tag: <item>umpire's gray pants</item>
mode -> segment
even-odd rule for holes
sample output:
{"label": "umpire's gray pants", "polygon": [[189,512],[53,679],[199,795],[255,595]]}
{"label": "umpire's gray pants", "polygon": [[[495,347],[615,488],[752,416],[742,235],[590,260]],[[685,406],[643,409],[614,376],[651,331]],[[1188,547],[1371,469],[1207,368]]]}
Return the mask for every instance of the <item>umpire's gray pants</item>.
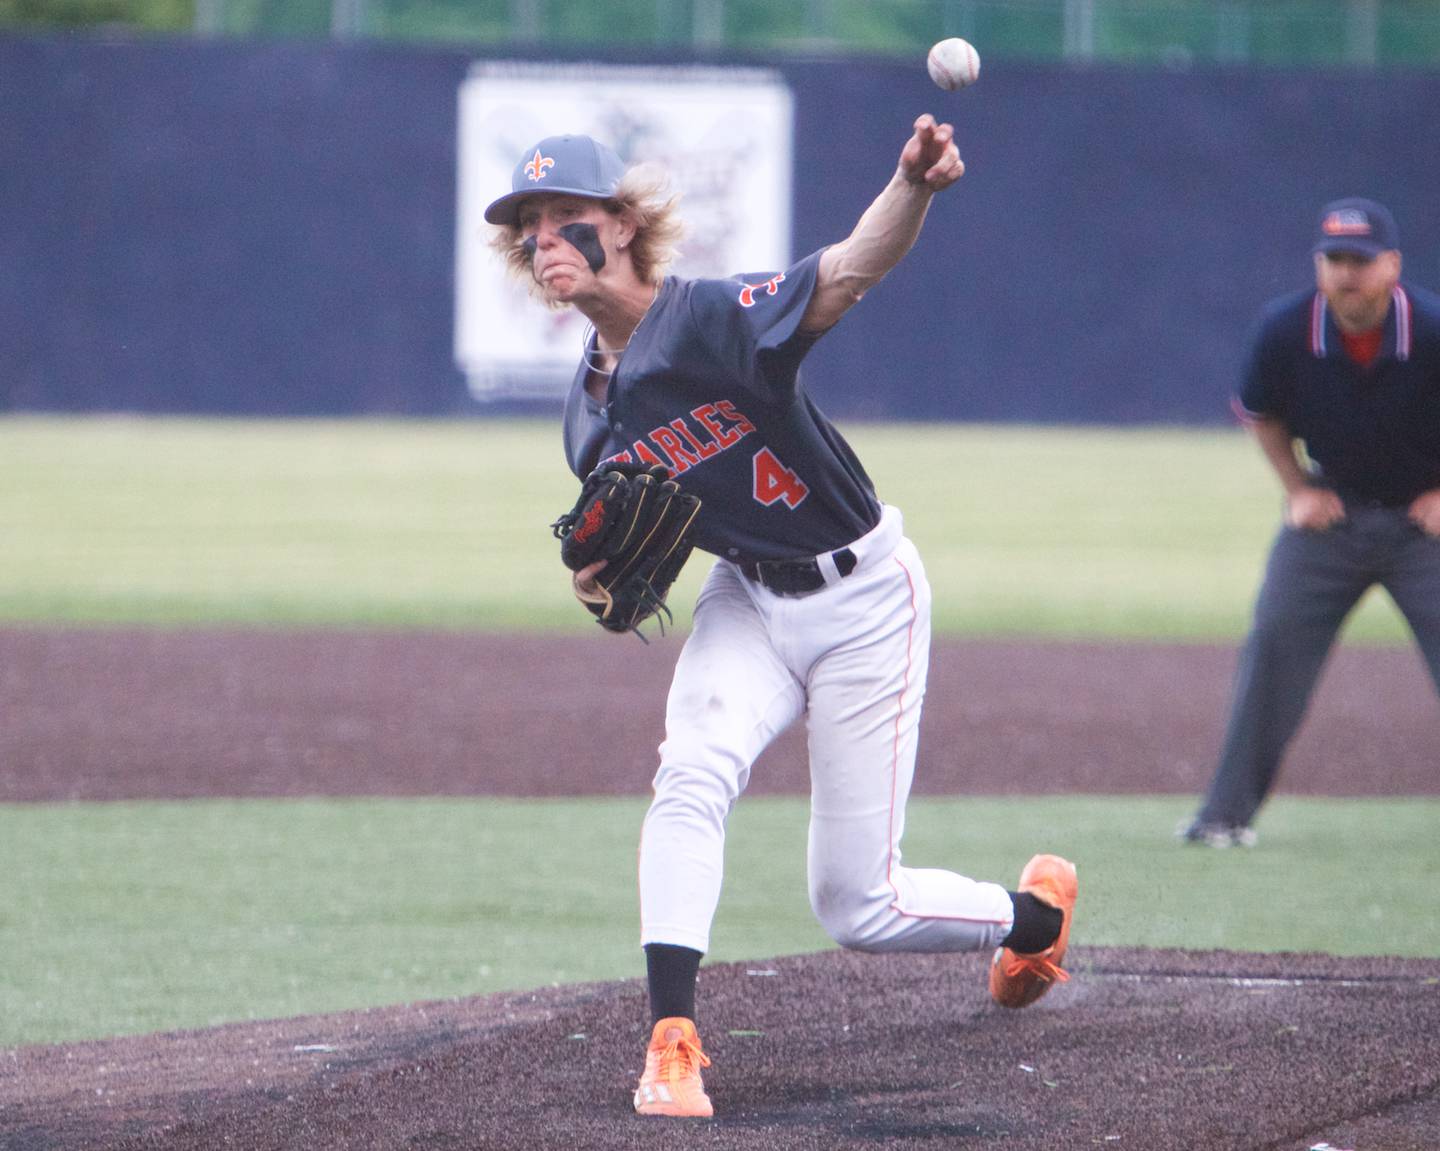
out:
{"label": "umpire's gray pants", "polygon": [[1413,631],[1437,688],[1440,692],[1440,539],[1427,536],[1399,509],[1346,503],[1346,520],[1326,531],[1304,531],[1284,526],[1273,544],[1250,632],[1239,658],[1231,711],[1219,762],[1199,818],[1248,826],[1270,790],[1284,752],[1302,720],[1316,681],[1343,621],[1371,585],[1378,584],[1388,592]]}

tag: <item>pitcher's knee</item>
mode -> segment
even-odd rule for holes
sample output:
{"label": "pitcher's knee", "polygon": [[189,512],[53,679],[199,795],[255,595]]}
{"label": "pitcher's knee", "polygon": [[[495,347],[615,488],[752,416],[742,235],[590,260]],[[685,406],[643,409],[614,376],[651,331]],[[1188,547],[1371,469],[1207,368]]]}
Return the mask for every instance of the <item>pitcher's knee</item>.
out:
{"label": "pitcher's knee", "polygon": [[811,888],[811,909],[829,937],[842,948],[863,951],[879,949],[884,936],[884,928],[889,918],[889,896],[869,893],[859,889],[828,885]]}
{"label": "pitcher's knee", "polygon": [[677,781],[675,785],[657,789],[648,809],[646,819],[646,828],[663,824],[695,828],[723,828],[734,800],[724,789],[704,784],[686,786],[686,781]]}
{"label": "pitcher's knee", "polygon": [[749,772],[728,763],[664,759],[653,778],[652,785],[656,804],[673,804],[710,809],[726,814],[743,789]]}

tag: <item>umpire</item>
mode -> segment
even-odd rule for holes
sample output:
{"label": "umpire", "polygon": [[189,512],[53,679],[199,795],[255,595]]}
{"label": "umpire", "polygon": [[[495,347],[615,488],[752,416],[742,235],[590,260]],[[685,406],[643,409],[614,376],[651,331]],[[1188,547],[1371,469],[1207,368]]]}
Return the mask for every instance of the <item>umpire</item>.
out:
{"label": "umpire", "polygon": [[1398,233],[1389,210],[1369,200],[1350,197],[1323,208],[1313,251],[1316,287],[1274,301],[1264,313],[1236,406],[1285,489],[1285,520],[1273,544],[1249,635],[1240,656],[1229,722],[1216,772],[1199,813],[1179,830],[1182,840],[1216,847],[1251,846],[1257,841],[1251,824],[1273,784],[1284,750],[1298,728],[1317,678],[1345,618],[1372,584],[1384,586],[1411,628],[1440,691],[1440,299],[1402,283]]}

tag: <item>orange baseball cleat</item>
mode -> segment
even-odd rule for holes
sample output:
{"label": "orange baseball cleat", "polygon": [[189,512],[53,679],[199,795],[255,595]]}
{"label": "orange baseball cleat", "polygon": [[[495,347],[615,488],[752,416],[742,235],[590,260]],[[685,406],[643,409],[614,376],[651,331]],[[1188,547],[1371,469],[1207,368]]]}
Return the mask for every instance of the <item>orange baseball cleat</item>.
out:
{"label": "orange baseball cleat", "polygon": [[647,1051],[645,1069],[634,1095],[634,1108],[639,1115],[682,1117],[710,1117],[714,1114],[711,1101],[705,1091],[700,1069],[710,1066],[710,1059],[705,1055],[694,1022],[682,1017],[663,1018],[655,1024]]}
{"label": "orange baseball cleat", "polygon": [[1063,917],[1060,932],[1054,943],[1044,951],[1031,954],[1000,948],[994,954],[989,975],[989,988],[992,998],[1002,1007],[1019,1008],[1029,1005],[1045,994],[1054,983],[1067,981],[1069,977],[1060,965],[1065,956],[1078,888],[1077,872],[1073,863],[1055,855],[1039,854],[1032,858],[1021,873],[1018,890],[1032,895],[1050,906],[1060,909]]}

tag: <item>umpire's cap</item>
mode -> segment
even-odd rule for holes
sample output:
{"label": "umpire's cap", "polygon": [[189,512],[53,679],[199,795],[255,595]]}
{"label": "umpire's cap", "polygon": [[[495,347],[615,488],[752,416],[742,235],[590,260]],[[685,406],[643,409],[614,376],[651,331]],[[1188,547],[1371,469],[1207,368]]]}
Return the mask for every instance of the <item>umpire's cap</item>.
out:
{"label": "umpire's cap", "polygon": [[1371,200],[1354,197],[1335,201],[1325,206],[1320,213],[1316,241],[1312,250],[1316,253],[1354,253],[1370,259],[1383,252],[1399,249],[1398,230],[1391,214],[1385,207]]}
{"label": "umpire's cap", "polygon": [[513,171],[511,192],[493,201],[485,210],[484,217],[489,224],[512,225],[517,224],[517,210],[520,199],[538,192],[558,193],[598,199],[611,198],[626,166],[614,151],[585,134],[546,137],[527,150]]}

